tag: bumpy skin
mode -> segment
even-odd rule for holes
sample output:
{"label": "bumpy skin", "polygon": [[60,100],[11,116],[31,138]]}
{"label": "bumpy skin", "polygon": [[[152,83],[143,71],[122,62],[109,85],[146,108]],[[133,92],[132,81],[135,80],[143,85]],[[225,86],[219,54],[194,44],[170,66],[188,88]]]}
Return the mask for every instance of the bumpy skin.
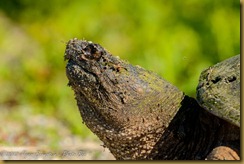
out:
{"label": "bumpy skin", "polygon": [[169,83],[150,72],[138,67],[134,67],[119,59],[113,56],[103,49],[100,45],[74,39],[67,44],[65,59],[69,59],[67,66],[67,75],[69,79],[69,84],[74,89],[79,108],[84,122],[104,143],[118,159],[145,158],[151,153],[151,149],[155,145],[162,134],[164,129],[174,116],[178,109],[183,98],[183,93]]}
{"label": "bumpy skin", "polygon": [[83,120],[90,130],[94,133],[104,142],[104,146],[108,147],[116,159],[204,159],[215,147],[223,145],[239,150],[240,144],[239,128],[234,126],[223,120],[210,114],[200,107],[194,99],[186,96],[175,87],[155,74],[145,70],[138,66],[133,66],[126,62],[112,55],[99,45],[94,43],[76,39],[72,39],[67,44],[65,54],[65,60],[69,60],[66,67],[66,73],[69,80],[69,84],[74,91],[79,109]]}
{"label": "bumpy skin", "polygon": [[226,120],[235,125],[240,127],[240,55],[237,55],[221,62],[209,68],[202,72],[199,80],[199,84],[197,88],[197,99],[200,105],[205,109],[219,117]]}

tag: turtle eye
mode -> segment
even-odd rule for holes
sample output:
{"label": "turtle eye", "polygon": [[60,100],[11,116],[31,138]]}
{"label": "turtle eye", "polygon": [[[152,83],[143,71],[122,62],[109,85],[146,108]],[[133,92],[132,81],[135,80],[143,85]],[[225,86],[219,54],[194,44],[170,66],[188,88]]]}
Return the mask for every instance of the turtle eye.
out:
{"label": "turtle eye", "polygon": [[102,52],[98,51],[96,47],[92,44],[87,45],[84,49],[83,47],[83,52],[86,58],[89,59],[93,60],[93,59],[97,60],[100,59],[101,55],[102,57]]}
{"label": "turtle eye", "polygon": [[84,48],[83,49],[86,54],[91,53],[91,51],[90,46],[87,46]]}

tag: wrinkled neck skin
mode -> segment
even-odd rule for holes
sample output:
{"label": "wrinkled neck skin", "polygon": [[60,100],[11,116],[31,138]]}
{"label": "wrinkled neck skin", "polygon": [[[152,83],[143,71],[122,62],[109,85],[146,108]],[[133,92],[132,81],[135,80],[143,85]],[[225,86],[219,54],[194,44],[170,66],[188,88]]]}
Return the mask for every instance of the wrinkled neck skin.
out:
{"label": "wrinkled neck skin", "polygon": [[[212,118],[201,109],[196,103],[194,99],[186,98],[183,93],[166,81],[151,72],[147,71],[140,67],[131,65],[113,56],[104,49],[100,45],[90,42],[73,39],[67,43],[65,54],[65,60],[69,60],[66,67],[66,73],[69,80],[69,84],[74,91],[79,109],[83,120],[87,127],[100,138],[109,149],[116,159],[199,159],[203,159],[218,140],[221,144],[224,137],[216,137],[217,132],[222,125],[219,119]],[[206,115],[206,119],[201,119],[200,115]],[[193,106],[190,106],[188,101],[192,102]]]}
{"label": "wrinkled neck skin", "polygon": [[230,147],[239,153],[240,149],[240,131],[238,127],[231,124],[209,113],[205,110],[199,106],[195,99],[186,96],[181,103],[181,107],[176,115],[164,132],[159,141],[155,146],[159,153],[152,156],[151,159],[180,160],[187,159],[200,160],[204,160],[209,153],[217,146],[225,146]]}

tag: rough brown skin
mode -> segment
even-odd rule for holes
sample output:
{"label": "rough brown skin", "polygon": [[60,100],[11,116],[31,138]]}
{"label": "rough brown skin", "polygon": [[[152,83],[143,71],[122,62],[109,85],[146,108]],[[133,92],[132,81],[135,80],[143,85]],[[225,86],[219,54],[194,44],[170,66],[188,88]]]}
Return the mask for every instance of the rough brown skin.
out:
{"label": "rough brown skin", "polygon": [[178,89],[157,75],[138,66],[133,66],[126,62],[112,55],[99,45],[82,40],[72,39],[67,44],[65,54],[65,60],[69,60],[66,67],[66,73],[69,80],[69,84],[74,91],[79,109],[83,120],[90,130],[94,133],[104,142],[104,146],[108,147],[115,158],[120,160],[131,159],[205,159],[210,152],[216,147],[221,145],[229,147],[239,152],[240,145],[239,128],[234,126],[227,122],[207,112],[198,105],[195,99],[186,96]]}

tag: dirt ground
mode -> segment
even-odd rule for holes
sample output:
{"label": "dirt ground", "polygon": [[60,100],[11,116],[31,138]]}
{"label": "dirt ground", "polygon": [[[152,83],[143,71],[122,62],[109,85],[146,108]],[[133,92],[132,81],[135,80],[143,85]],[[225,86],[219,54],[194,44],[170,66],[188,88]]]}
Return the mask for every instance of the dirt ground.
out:
{"label": "dirt ground", "polygon": [[95,137],[96,136],[89,135],[85,138],[78,134],[73,134],[67,126],[63,122],[56,118],[40,114],[33,114],[26,112],[29,110],[21,109],[17,110],[21,111],[16,114],[17,116],[10,111],[0,107],[1,108],[0,123],[1,123],[0,130],[0,160],[114,160],[114,158],[108,149],[104,148],[102,142]]}

